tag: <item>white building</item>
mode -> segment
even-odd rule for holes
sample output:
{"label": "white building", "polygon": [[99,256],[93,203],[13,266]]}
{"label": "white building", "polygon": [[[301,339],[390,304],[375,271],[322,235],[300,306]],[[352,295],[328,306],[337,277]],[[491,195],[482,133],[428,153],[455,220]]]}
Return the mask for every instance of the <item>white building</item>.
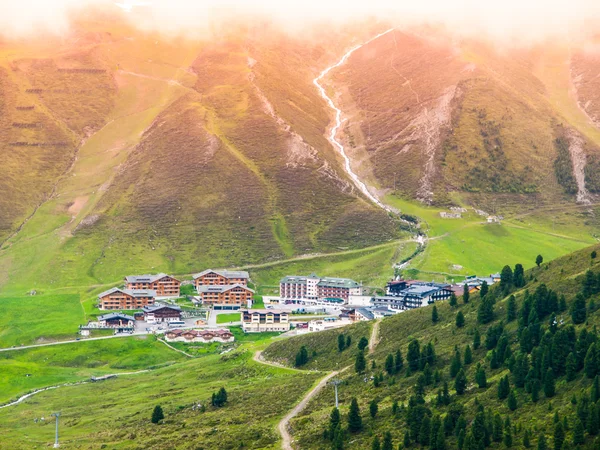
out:
{"label": "white building", "polygon": [[284,311],[255,309],[253,310],[241,310],[241,316],[242,328],[244,332],[284,332],[290,330],[289,314]]}

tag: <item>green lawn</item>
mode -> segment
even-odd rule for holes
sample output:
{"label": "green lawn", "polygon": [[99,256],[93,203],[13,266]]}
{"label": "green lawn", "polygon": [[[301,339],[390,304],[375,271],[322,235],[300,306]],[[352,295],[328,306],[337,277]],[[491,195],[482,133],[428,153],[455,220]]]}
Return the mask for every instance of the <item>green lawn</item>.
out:
{"label": "green lawn", "polygon": [[0,347],[9,347],[56,340],[63,340],[77,337],[78,325],[86,322],[79,295],[69,294],[50,294],[45,295],[0,297],[0,305],[5,313],[0,316]]}
{"label": "green lawn", "polygon": [[219,324],[227,323],[232,322],[239,322],[240,320],[240,313],[229,313],[225,314],[219,314],[217,317],[216,323]]}
{"label": "green lawn", "polygon": [[155,336],[145,336],[141,337],[127,337],[93,341],[81,341],[75,343],[29,349],[0,352],[0,402],[5,402],[32,390],[64,383],[88,379],[92,375],[96,376],[111,373],[134,371],[181,361],[186,358],[179,353],[175,352],[156,340]]}

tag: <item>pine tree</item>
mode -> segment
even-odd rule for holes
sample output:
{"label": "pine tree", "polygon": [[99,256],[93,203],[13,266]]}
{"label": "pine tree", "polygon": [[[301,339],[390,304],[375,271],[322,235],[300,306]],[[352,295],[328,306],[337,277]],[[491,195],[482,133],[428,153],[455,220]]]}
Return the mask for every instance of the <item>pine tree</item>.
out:
{"label": "pine tree", "polygon": [[343,450],[344,448],[344,433],[342,429],[341,424],[339,424],[335,430],[332,444],[332,450]]}
{"label": "pine tree", "polygon": [[577,372],[577,361],[575,356],[573,352],[570,352],[567,358],[566,363],[566,377],[567,381],[572,381],[576,378]]}
{"label": "pine tree", "polygon": [[431,432],[431,422],[429,416],[425,415],[422,420],[420,430],[419,428],[418,441],[422,446],[428,446],[430,438]]}
{"label": "pine tree", "polygon": [[471,348],[468,344],[465,349],[464,356],[464,364],[467,365],[471,364],[472,362],[472,353]]}
{"label": "pine tree", "polygon": [[476,372],[475,379],[477,383],[479,388],[487,388],[487,380],[485,370],[479,363]]}
{"label": "pine tree", "polygon": [[513,389],[511,391],[508,397],[507,403],[508,407],[511,411],[515,411],[516,410],[518,406],[516,397]]}
{"label": "pine tree", "polygon": [[436,323],[439,321],[439,317],[437,307],[434,303],[432,310],[432,315],[431,317],[432,323]]}
{"label": "pine tree", "polygon": [[503,400],[507,398],[509,394],[510,390],[510,386],[508,376],[506,376],[501,378],[499,383],[498,385],[498,389],[497,393],[498,395],[498,399]]}
{"label": "pine tree", "polygon": [[553,439],[554,450],[562,450],[562,448],[565,438],[565,433],[562,424],[559,422],[555,425]]}
{"label": "pine tree", "polygon": [[378,403],[376,399],[373,399],[370,403],[369,407],[369,411],[372,418],[375,418],[378,412]]}
{"label": "pine tree", "polygon": [[339,334],[338,337],[338,351],[341,352],[345,349],[346,344],[346,340],[343,334]]}
{"label": "pine tree", "polygon": [[389,376],[396,374],[395,373],[395,369],[394,358],[392,354],[388,354],[388,355],[385,362],[385,369]]}
{"label": "pine tree", "polygon": [[295,366],[298,367],[305,365],[308,361],[308,352],[306,347],[302,346],[296,355],[295,362]]}
{"label": "pine tree", "polygon": [[464,284],[463,289],[463,296],[462,296],[464,305],[465,304],[468,304],[470,299],[470,297],[469,286],[466,284]]}
{"label": "pine tree", "polygon": [[507,322],[511,322],[516,319],[517,315],[517,311],[516,300],[514,295],[511,295],[508,300],[507,309]]}
{"label": "pine tree", "polygon": [[555,394],[555,379],[553,371],[549,368],[546,373],[544,379],[544,393],[547,398],[552,398]]}
{"label": "pine tree", "polygon": [[582,421],[579,419],[577,419],[575,427],[573,434],[573,445],[578,446],[584,444],[585,440],[584,431],[584,427]]}
{"label": "pine tree", "polygon": [[346,338],[346,348],[348,348],[351,346],[352,340],[352,338],[349,334]]}
{"label": "pine tree", "polygon": [[584,323],[587,317],[587,311],[586,302],[585,298],[582,293],[578,293],[575,298],[574,302],[571,309],[571,314],[572,320],[574,324],[579,324]]}
{"label": "pine tree", "polygon": [[461,368],[456,377],[454,386],[457,394],[461,395],[465,392],[467,385],[467,380],[466,375],[463,369]]}
{"label": "pine tree", "polygon": [[477,318],[478,322],[482,324],[486,324],[494,320],[494,304],[492,298],[484,297],[479,304]]}
{"label": "pine tree", "polygon": [[600,398],[600,390],[599,379],[598,375],[596,375],[592,384],[590,394],[590,398],[592,403],[596,403]]}
{"label": "pine tree", "polygon": [[459,432],[457,439],[457,446],[459,450],[463,450],[464,449],[465,439],[465,430],[463,429],[462,428]]}
{"label": "pine tree", "polygon": [[531,383],[531,401],[535,403],[539,400],[539,392],[541,388],[539,379],[533,379]]}
{"label": "pine tree", "polygon": [[494,442],[499,442],[502,440],[504,431],[503,428],[503,422],[501,418],[500,414],[496,413],[494,416],[493,422],[492,433],[492,438]]}
{"label": "pine tree", "polygon": [[456,316],[455,323],[457,328],[461,328],[464,326],[465,322],[465,320],[464,315],[462,311],[458,311],[457,315]]}
{"label": "pine tree", "polygon": [[455,378],[458,373],[462,367],[460,351],[459,351],[458,347],[455,347],[455,352],[450,365],[450,377]]}
{"label": "pine tree", "polygon": [[402,370],[403,366],[403,358],[400,350],[398,349],[396,352],[394,364],[395,368],[395,373],[399,373]]}
{"label": "pine tree", "polygon": [[358,432],[362,430],[362,418],[360,412],[359,406],[356,398],[353,398],[351,402],[348,418],[348,430],[351,432]]}
{"label": "pine tree", "polygon": [[510,448],[512,447],[513,443],[512,431],[510,426],[506,427],[505,428],[503,440],[505,447]]}
{"label": "pine tree", "polygon": [[411,371],[415,371],[419,369],[420,365],[420,348],[418,340],[414,339],[415,340],[411,341],[408,347],[407,360],[409,367]]}
{"label": "pine tree", "polygon": [[500,274],[500,286],[503,291],[507,292],[513,284],[513,273],[511,267],[507,265],[505,266],[504,266]]}
{"label": "pine tree", "polygon": [[382,450],[393,450],[393,442],[391,433],[389,431],[385,432],[383,441],[382,446]]}
{"label": "pine tree", "polygon": [[542,255],[538,255],[536,258],[535,262],[538,267],[543,263],[543,259]]}
{"label": "pine tree", "polygon": [[473,349],[477,350],[480,347],[481,343],[481,337],[478,329],[475,329],[473,340]]}
{"label": "pine tree", "polygon": [[423,374],[425,381],[425,385],[431,385],[433,381],[433,374],[429,364],[427,363],[424,368],[423,370]]}
{"label": "pine tree", "polygon": [[526,448],[530,448],[531,446],[531,440],[530,433],[529,429],[526,429],[523,436],[523,447]]}
{"label": "pine tree", "polygon": [[595,377],[598,372],[597,359],[596,344],[592,343],[589,347],[585,357],[584,364],[584,369],[587,377],[591,379]]}
{"label": "pine tree", "polygon": [[330,418],[328,432],[328,437],[332,442],[335,438],[335,433],[337,429],[341,422],[341,418],[339,410],[337,407],[334,407],[330,415]]}
{"label": "pine tree", "polygon": [[514,285],[519,288],[525,286],[524,269],[522,264],[517,263],[514,270],[513,275]]}
{"label": "pine tree", "polygon": [[375,436],[372,443],[372,450],[381,450],[381,448],[380,441],[378,436]]}
{"label": "pine tree", "polygon": [[404,447],[407,448],[411,445],[410,435],[408,430],[406,430],[404,435],[403,442]]}
{"label": "pine tree", "polygon": [[366,360],[363,351],[359,351],[357,354],[355,361],[355,371],[358,373],[363,373],[366,368]]}
{"label": "pine tree", "polygon": [[454,292],[452,292],[452,293],[449,300],[449,304],[452,308],[456,308],[458,305],[458,301],[456,296]]}
{"label": "pine tree", "polygon": [[357,345],[358,349],[362,351],[363,350],[368,346],[368,340],[367,338],[363,336],[359,341]]}
{"label": "pine tree", "polygon": [[161,406],[160,405],[156,405],[152,413],[151,420],[152,424],[157,424],[162,420],[164,419],[164,414]]}
{"label": "pine tree", "polygon": [[539,434],[538,441],[537,450],[548,450],[546,438],[544,434],[542,433]]}

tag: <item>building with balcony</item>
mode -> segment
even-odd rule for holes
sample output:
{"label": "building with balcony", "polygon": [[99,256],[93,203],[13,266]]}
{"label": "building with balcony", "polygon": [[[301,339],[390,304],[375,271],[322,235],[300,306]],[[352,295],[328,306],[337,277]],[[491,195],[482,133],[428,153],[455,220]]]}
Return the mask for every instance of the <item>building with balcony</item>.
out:
{"label": "building with balcony", "polygon": [[289,316],[287,312],[270,310],[241,310],[241,316],[242,328],[244,332],[282,332],[289,331],[290,327]]}
{"label": "building with balcony", "polygon": [[180,297],[180,288],[181,282],[173,277],[162,273],[155,275],[134,275],[125,277],[125,285],[126,289],[135,290],[151,290],[155,291],[157,297]]}

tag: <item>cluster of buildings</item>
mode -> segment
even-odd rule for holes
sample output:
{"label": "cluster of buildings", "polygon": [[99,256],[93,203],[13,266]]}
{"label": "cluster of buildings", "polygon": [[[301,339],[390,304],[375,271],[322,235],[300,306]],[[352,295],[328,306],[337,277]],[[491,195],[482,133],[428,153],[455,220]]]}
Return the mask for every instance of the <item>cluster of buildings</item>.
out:
{"label": "cluster of buildings", "polygon": [[[138,275],[125,277],[123,288],[112,288],[98,295],[98,307],[103,310],[135,310],[154,305],[157,300],[180,297],[181,281],[169,275],[162,273],[155,275]],[[193,276],[193,283],[198,294],[199,303],[215,309],[238,309],[244,307],[251,308],[254,291],[248,287],[249,273],[244,271],[218,271],[209,269]]]}
{"label": "cluster of buildings", "polygon": [[234,336],[230,331],[225,329],[209,330],[189,330],[173,329],[175,330],[170,330],[165,333],[165,340],[171,342],[184,342],[188,343],[193,342],[208,343],[213,342],[228,343],[234,341]]}
{"label": "cluster of buildings", "polygon": [[323,304],[348,303],[351,297],[362,294],[362,285],[354,280],[344,278],[320,277],[313,273],[308,276],[287,276],[280,280],[280,301],[291,303],[305,303]]}

